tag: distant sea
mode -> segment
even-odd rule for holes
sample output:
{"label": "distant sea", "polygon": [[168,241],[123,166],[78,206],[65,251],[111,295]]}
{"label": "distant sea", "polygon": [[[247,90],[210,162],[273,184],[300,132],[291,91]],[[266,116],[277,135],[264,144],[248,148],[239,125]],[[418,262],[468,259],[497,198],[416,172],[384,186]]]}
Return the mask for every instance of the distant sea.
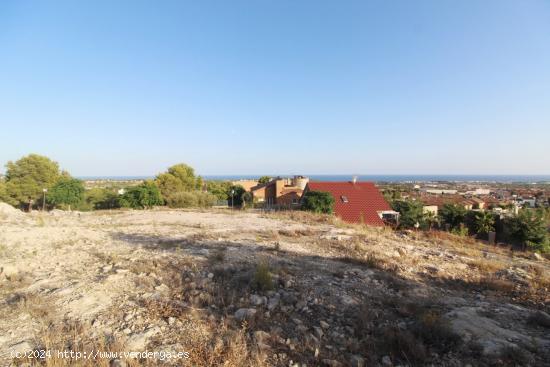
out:
{"label": "distant sea", "polygon": [[[510,183],[550,183],[550,175],[360,175],[356,175],[359,181],[390,182],[487,182]],[[350,181],[354,175],[333,175],[311,174],[312,175],[303,174],[314,181]],[[243,174],[241,175],[207,175],[201,176],[206,180],[223,180],[256,179],[262,175],[255,175]],[[140,180],[153,178],[153,176],[104,176],[86,177],[78,177],[84,180]],[[290,177],[293,175],[280,175],[283,177]]]}

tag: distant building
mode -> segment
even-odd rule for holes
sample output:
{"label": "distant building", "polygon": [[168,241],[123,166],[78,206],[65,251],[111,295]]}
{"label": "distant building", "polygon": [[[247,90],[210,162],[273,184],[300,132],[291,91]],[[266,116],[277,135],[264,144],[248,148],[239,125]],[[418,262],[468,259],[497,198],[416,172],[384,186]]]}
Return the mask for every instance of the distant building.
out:
{"label": "distant building", "polygon": [[251,191],[251,188],[257,186],[258,184],[258,180],[237,180],[232,182],[232,184],[236,186],[242,186],[245,190],[246,191]]}
{"label": "distant building", "polygon": [[454,189],[427,189],[425,188],[421,190],[429,194],[438,195],[444,195],[442,194],[452,195],[457,194],[458,191]]}
{"label": "distant building", "polygon": [[318,191],[330,193],[333,197],[335,202],[334,209],[336,215],[345,221],[353,223],[362,223],[374,226],[384,226],[383,218],[387,216],[394,216],[399,215],[390,206],[386,201],[376,186],[371,182],[355,182],[354,180],[349,182],[310,182],[305,186],[304,195],[309,191]]}
{"label": "distant building", "polygon": [[265,208],[276,207],[290,207],[299,206],[302,194],[309,180],[309,178],[302,176],[295,176],[292,178],[285,178],[277,177],[264,184],[260,184],[250,188],[250,191],[257,202],[264,203]]}

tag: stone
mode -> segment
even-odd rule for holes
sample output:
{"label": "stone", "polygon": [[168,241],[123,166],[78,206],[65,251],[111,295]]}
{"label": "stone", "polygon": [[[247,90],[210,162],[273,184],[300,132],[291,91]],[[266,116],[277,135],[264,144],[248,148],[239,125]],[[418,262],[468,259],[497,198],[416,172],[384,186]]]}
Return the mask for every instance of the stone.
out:
{"label": "stone", "polygon": [[109,367],[126,367],[126,362],[120,359],[113,359],[109,361]]}
{"label": "stone", "polygon": [[250,319],[257,313],[256,309],[252,308],[241,308],[236,311],[234,315],[235,319],[239,321],[242,321]]}
{"label": "stone", "polygon": [[323,331],[320,327],[314,326],[313,328],[316,338],[317,336],[320,340],[322,338],[324,334]]}
{"label": "stone", "polygon": [[350,363],[351,367],[365,367],[365,359],[362,357],[357,355],[353,355],[350,359]]}
{"label": "stone", "polygon": [[545,312],[541,311],[537,311],[532,315],[530,319],[535,323],[540,326],[543,326],[547,328],[550,328],[550,315]]}
{"label": "stone", "polygon": [[320,326],[324,329],[328,329],[330,326],[326,321],[322,320],[320,322]]}
{"label": "stone", "polygon": [[251,295],[250,300],[251,304],[255,306],[260,306],[265,304],[266,302],[267,304],[267,298],[265,297],[260,296],[256,295]]}
{"label": "stone", "polygon": [[155,326],[148,329],[141,333],[137,333],[130,336],[126,343],[127,350],[137,351],[145,349],[150,338],[160,332],[160,327]]}
{"label": "stone", "polygon": [[209,278],[207,279],[211,279],[215,276],[214,275],[213,273],[208,273],[207,277]]}
{"label": "stone", "polygon": [[383,356],[381,362],[383,366],[385,366],[389,367],[393,366],[393,364],[390,357],[388,356]]}
{"label": "stone", "polygon": [[260,330],[256,331],[255,331],[253,335],[254,335],[254,339],[256,342],[257,343],[263,343],[270,338],[271,335],[267,332]]}
{"label": "stone", "polygon": [[173,325],[175,323],[176,319],[175,317],[169,317],[168,319],[168,323],[169,325]]}
{"label": "stone", "polygon": [[30,351],[34,350],[34,346],[28,341],[22,341],[20,342],[12,345],[7,349],[11,352],[23,354]]}
{"label": "stone", "polygon": [[343,364],[336,360],[324,359],[323,358],[323,362],[326,366],[331,367],[342,367],[343,365]]}
{"label": "stone", "polygon": [[269,299],[267,308],[270,311],[274,310],[279,304],[280,302],[280,296],[277,294],[275,295]]}
{"label": "stone", "polygon": [[534,260],[541,261],[545,259],[539,254],[535,252],[535,254],[534,252],[531,256],[531,258]]}

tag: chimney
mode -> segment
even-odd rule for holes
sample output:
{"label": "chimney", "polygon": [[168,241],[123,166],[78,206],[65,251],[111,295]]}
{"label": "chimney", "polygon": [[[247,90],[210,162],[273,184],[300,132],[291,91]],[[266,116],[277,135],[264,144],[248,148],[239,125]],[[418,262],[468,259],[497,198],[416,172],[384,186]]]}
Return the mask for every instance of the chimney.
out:
{"label": "chimney", "polygon": [[352,178],[352,182],[354,185],[357,181],[357,176],[353,176]]}

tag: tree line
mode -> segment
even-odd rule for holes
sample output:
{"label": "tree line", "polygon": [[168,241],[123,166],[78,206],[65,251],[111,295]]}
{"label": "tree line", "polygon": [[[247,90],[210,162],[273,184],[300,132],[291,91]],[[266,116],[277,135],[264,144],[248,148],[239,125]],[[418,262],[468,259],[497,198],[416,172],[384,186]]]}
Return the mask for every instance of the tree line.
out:
{"label": "tree line", "polygon": [[488,211],[468,210],[461,205],[448,203],[442,206],[436,215],[430,212],[424,211],[424,205],[419,201],[397,199],[391,201],[392,208],[400,214],[398,225],[401,228],[416,228],[427,230],[435,228],[447,230],[460,236],[474,235],[482,239],[487,239],[489,232],[495,232],[498,241],[505,242],[519,247],[541,252],[550,252],[550,239],[548,233],[548,228],[550,221],[550,210],[542,208],[532,209],[520,208],[517,214],[498,215]]}
{"label": "tree line", "polygon": [[[172,166],[165,172],[158,174],[153,180],[146,180],[138,185],[123,187],[115,186],[85,190],[83,181],[73,177],[66,171],[60,170],[58,163],[46,157],[35,154],[31,154],[13,162],[6,163],[6,175],[0,179],[0,200],[25,210],[45,207],[49,209],[97,210],[106,209],[127,208],[142,209],[165,205],[172,208],[203,207],[211,207],[221,200],[226,202],[232,199],[234,206],[238,207],[252,203],[252,197],[242,186],[226,181],[204,181],[201,176],[196,175],[193,168],[183,163]],[[123,193],[119,194],[121,188]]]}

